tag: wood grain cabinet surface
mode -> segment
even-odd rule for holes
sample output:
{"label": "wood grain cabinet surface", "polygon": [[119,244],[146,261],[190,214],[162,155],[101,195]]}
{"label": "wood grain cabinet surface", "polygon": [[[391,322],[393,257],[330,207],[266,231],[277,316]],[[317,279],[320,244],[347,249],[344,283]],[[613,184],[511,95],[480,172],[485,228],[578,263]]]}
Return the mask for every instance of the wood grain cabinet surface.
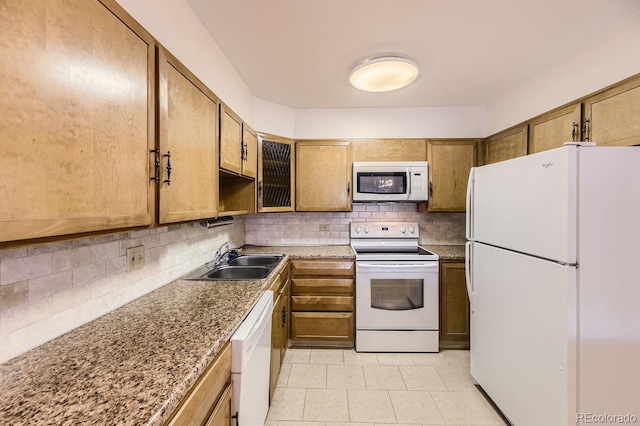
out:
{"label": "wood grain cabinet surface", "polygon": [[221,102],[220,109],[220,169],[235,174],[252,178],[256,178],[257,174],[257,135],[242,119],[227,106]]}
{"label": "wood grain cabinet surface", "polygon": [[490,164],[522,156],[527,155],[528,137],[528,125],[514,127],[485,139],[482,144],[483,148],[483,164]]}
{"label": "wood grain cabinet surface", "polygon": [[287,348],[290,336],[290,308],[291,286],[290,272],[289,265],[286,265],[284,270],[278,276],[269,290],[274,291],[274,304],[272,318],[271,353],[270,382],[270,401],[273,397],[275,388]]}
{"label": "wood grain cabinet surface", "polygon": [[461,139],[459,140],[427,140],[427,147],[429,166],[429,189],[428,212],[462,212],[466,210],[466,190],[470,169],[476,165],[477,149],[477,139]]}
{"label": "wood grain cabinet surface", "polygon": [[312,260],[296,259],[291,262],[292,285],[291,298],[291,344],[297,346],[348,347],[353,347],[355,333],[354,312],[354,274],[355,268],[353,260]]}
{"label": "wood grain cabinet surface", "polygon": [[466,284],[465,265],[463,261],[440,261],[440,347],[444,349],[450,348],[459,349],[465,349],[469,348],[470,338],[470,307]]}
{"label": "wood grain cabinet surface", "polygon": [[198,379],[187,395],[182,400],[166,422],[166,426],[194,426],[204,425],[231,426],[232,396],[233,390],[231,380],[231,345],[227,343]]}
{"label": "wood grain cabinet surface", "polygon": [[63,2],[35,1],[3,1],[0,16],[0,112],[0,171],[0,241],[11,241],[147,225],[154,222],[155,190],[153,183],[150,151],[155,145],[155,48],[154,39],[113,0],[70,0]]}
{"label": "wood grain cabinet surface", "polygon": [[159,161],[159,223],[168,223],[216,217],[218,213],[217,208],[218,185],[217,148],[217,134],[218,100],[213,93],[166,50],[159,48]]}
{"label": "wood grain cabinet surface", "polygon": [[529,146],[528,153],[532,154],[554,148],[561,147],[564,142],[581,140],[581,115],[582,103],[577,103],[551,111],[532,120],[529,125]]}
{"label": "wood grain cabinet surface", "polygon": [[351,141],[344,141],[328,140],[324,141],[296,141],[296,211],[351,211],[351,188],[352,164]]}

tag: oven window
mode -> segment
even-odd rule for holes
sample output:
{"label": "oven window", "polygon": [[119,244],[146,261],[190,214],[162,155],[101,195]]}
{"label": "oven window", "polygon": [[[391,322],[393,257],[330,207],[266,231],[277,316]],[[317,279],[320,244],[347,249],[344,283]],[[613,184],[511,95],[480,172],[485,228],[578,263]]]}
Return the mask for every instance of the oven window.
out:
{"label": "oven window", "polygon": [[371,307],[386,310],[410,310],[424,308],[424,294],[423,292],[424,284],[422,279],[371,279]]}
{"label": "oven window", "polygon": [[407,185],[407,175],[403,172],[357,172],[357,191],[360,193],[383,194],[405,194]]}

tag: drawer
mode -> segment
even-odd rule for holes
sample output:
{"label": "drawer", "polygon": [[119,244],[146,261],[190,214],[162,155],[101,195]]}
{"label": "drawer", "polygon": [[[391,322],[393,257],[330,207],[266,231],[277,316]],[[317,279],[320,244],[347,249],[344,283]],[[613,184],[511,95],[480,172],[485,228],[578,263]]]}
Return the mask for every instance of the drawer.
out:
{"label": "drawer", "polygon": [[276,297],[281,291],[284,285],[290,277],[290,270],[289,265],[285,265],[284,269],[280,273],[275,279],[271,285],[269,289],[274,292],[274,297]]}
{"label": "drawer", "polygon": [[291,261],[291,272],[294,277],[299,276],[340,276],[353,277],[355,270],[354,262],[351,260],[305,260],[297,259]]}
{"label": "drawer", "polygon": [[349,312],[353,312],[354,308],[354,298],[349,296],[293,296],[291,299],[291,311],[326,311]]}
{"label": "drawer", "polygon": [[231,372],[231,345],[227,343],[201,376],[174,412],[166,425],[174,426],[183,425],[201,425],[206,421],[212,409],[227,386],[230,382]]}
{"label": "drawer", "polygon": [[231,382],[225,390],[206,423],[205,426],[228,426],[232,425],[232,413],[233,407],[232,403],[233,399],[233,385]]}
{"label": "drawer", "polygon": [[354,279],[350,278],[294,278],[292,281],[292,294],[297,295],[314,295],[318,294],[329,295],[354,295]]}
{"label": "drawer", "polygon": [[295,340],[312,340],[353,341],[355,332],[354,327],[354,313],[333,313],[311,312],[292,312],[291,334],[291,338]]}

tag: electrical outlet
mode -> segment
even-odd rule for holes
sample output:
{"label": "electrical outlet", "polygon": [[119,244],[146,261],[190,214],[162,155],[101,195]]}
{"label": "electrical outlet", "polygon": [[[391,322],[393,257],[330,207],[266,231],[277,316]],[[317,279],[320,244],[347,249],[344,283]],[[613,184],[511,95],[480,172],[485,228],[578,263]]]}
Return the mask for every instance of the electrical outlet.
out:
{"label": "electrical outlet", "polygon": [[330,225],[328,224],[322,224],[320,225],[319,226],[319,230],[322,231],[330,231]]}
{"label": "electrical outlet", "polygon": [[145,264],[145,253],[144,246],[140,245],[135,247],[127,248],[126,252],[127,262],[127,272],[130,272],[139,269],[143,268]]}

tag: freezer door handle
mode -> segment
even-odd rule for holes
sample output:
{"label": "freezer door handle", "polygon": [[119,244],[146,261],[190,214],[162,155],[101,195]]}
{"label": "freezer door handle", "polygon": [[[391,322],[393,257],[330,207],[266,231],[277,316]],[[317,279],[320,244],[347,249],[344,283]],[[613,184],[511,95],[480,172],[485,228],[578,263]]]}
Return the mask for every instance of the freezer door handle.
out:
{"label": "freezer door handle", "polygon": [[472,265],[472,255],[473,251],[472,242],[467,242],[465,246],[465,267],[466,283],[469,300],[472,305],[473,303],[473,297],[474,293],[473,290],[472,273],[471,269]]}
{"label": "freezer door handle", "polygon": [[469,241],[473,239],[472,225],[473,209],[473,195],[475,172],[475,168],[471,168],[470,171],[468,181],[466,199],[466,237]]}

